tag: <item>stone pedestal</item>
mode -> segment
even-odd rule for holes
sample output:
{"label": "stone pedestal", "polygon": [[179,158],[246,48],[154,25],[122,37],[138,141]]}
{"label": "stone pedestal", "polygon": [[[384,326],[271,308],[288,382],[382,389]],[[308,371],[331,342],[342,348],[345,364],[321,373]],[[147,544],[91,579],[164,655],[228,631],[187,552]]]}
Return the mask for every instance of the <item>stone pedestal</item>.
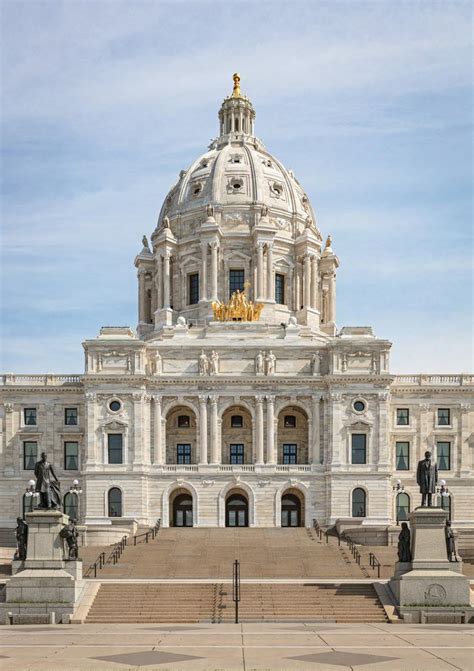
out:
{"label": "stone pedestal", "polygon": [[429,622],[431,617],[439,617],[439,611],[442,611],[441,621],[447,622],[452,614],[453,623],[459,616],[459,611],[464,612],[466,622],[474,615],[474,609],[470,607],[469,579],[462,574],[462,564],[448,561],[445,538],[445,525],[448,514],[440,508],[418,508],[409,515],[412,538],[412,562],[396,562],[394,577],[389,581],[389,586],[397,601],[400,614],[406,622]]}
{"label": "stone pedestal", "polygon": [[28,537],[27,558],[23,561],[14,561],[13,576],[6,585],[6,601],[0,604],[1,619],[8,623],[12,617],[17,621],[50,623],[53,619],[56,623],[69,622],[84,589],[85,582],[82,578],[82,562],[78,560],[68,561],[64,559],[65,550],[59,533],[69,520],[68,516],[57,510],[39,510],[25,515],[29,530]]}

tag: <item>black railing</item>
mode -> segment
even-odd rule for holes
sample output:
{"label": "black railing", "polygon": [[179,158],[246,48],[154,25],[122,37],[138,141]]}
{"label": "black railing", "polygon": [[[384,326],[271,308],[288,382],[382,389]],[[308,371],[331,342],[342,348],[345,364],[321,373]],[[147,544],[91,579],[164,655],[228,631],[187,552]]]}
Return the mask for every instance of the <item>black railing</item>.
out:
{"label": "black railing", "polygon": [[117,563],[118,559],[121,555],[127,543],[127,536],[123,536],[120,541],[119,541],[114,545],[112,550],[107,559],[105,559],[105,551],[101,552],[98,557],[94,563],[90,565],[88,569],[84,575],[84,577],[89,577],[93,571],[95,579],[97,576],[97,571],[103,568],[104,566],[112,561],[114,565]]}
{"label": "black railing", "polygon": [[371,551],[369,554],[369,563],[373,570],[377,569],[378,578],[380,578],[380,572],[381,564],[380,562]]}
{"label": "black railing", "polygon": [[240,591],[240,562],[236,559],[233,564],[233,596],[232,596],[235,606],[235,623],[238,624],[239,622],[239,613]]}
{"label": "black railing", "polygon": [[161,523],[161,519],[158,519],[154,526],[147,531],[143,533],[138,535],[134,535],[133,540],[134,538],[134,546],[138,545],[137,544],[137,539],[144,538],[147,545],[150,537],[153,541],[160,530]]}

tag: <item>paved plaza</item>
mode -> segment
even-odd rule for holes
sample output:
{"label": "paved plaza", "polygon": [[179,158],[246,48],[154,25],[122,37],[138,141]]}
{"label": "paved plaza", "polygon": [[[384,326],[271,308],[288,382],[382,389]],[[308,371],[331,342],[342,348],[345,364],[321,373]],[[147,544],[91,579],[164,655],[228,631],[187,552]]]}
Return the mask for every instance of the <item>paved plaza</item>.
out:
{"label": "paved plaza", "polygon": [[5,671],[34,671],[123,669],[211,671],[291,670],[308,669],[336,671],[342,669],[402,671],[472,670],[474,666],[474,625],[378,625],[296,624],[256,624],[188,625],[133,625],[7,626],[0,628],[0,670]]}

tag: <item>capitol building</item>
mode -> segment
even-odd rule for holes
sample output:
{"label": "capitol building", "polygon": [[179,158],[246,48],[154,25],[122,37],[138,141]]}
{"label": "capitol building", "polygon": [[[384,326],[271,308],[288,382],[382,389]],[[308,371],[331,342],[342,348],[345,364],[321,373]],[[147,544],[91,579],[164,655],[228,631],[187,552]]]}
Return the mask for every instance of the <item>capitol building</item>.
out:
{"label": "capitol building", "polygon": [[[138,290],[138,326],[102,326],[97,337],[84,341],[85,369],[82,375],[2,375],[0,383],[0,529],[13,528],[35,499],[24,495],[40,453],[46,452],[61,482],[65,511],[79,520],[88,543],[115,542],[124,534],[160,519],[163,526],[228,527],[282,527],[343,524],[371,538],[385,539],[420,501],[415,468],[427,449],[432,451],[449,496],[438,497],[459,533],[474,534],[474,375],[396,375],[390,371],[391,342],[374,334],[370,326],[337,326],[336,284],[340,267],[336,241],[321,233],[312,204],[297,176],[270,153],[256,134],[254,105],[241,91],[239,75],[234,75],[233,92],[224,99],[218,114],[218,137],[180,175],[164,200],[154,232],[144,239],[135,260]],[[68,491],[77,479],[80,495]]]}

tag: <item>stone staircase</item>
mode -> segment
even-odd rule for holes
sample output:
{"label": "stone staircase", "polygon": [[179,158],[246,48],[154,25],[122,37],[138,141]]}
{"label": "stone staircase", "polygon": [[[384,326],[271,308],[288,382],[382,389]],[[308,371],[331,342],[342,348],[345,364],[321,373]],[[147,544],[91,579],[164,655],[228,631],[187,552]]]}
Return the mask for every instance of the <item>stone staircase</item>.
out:
{"label": "stone staircase", "polygon": [[[358,566],[345,543],[338,546],[337,539],[321,540],[312,529],[298,528],[281,529],[269,528],[245,528],[241,529],[221,528],[169,528],[160,530],[156,538],[147,544],[141,542],[135,546],[130,541],[116,565],[110,562],[98,573],[98,578],[156,579],[201,579],[206,578],[216,581],[230,578],[232,570],[232,562],[236,559],[240,560],[242,578],[291,578],[306,579],[331,578],[353,578],[357,579],[373,577],[373,572],[365,566]],[[89,557],[96,557],[101,548],[95,548],[85,554]]]}
{"label": "stone staircase", "polygon": [[[221,623],[234,621],[234,604],[232,600],[232,585],[228,583],[137,583],[115,582],[102,584],[87,616],[86,623],[187,623],[208,622]],[[371,584],[343,583],[322,584],[312,583],[301,584],[275,583],[242,583],[239,621],[328,621],[342,623],[374,623],[387,621],[386,615]]]}
{"label": "stone staircase", "polygon": [[0,528],[0,548],[16,548],[15,528]]}

